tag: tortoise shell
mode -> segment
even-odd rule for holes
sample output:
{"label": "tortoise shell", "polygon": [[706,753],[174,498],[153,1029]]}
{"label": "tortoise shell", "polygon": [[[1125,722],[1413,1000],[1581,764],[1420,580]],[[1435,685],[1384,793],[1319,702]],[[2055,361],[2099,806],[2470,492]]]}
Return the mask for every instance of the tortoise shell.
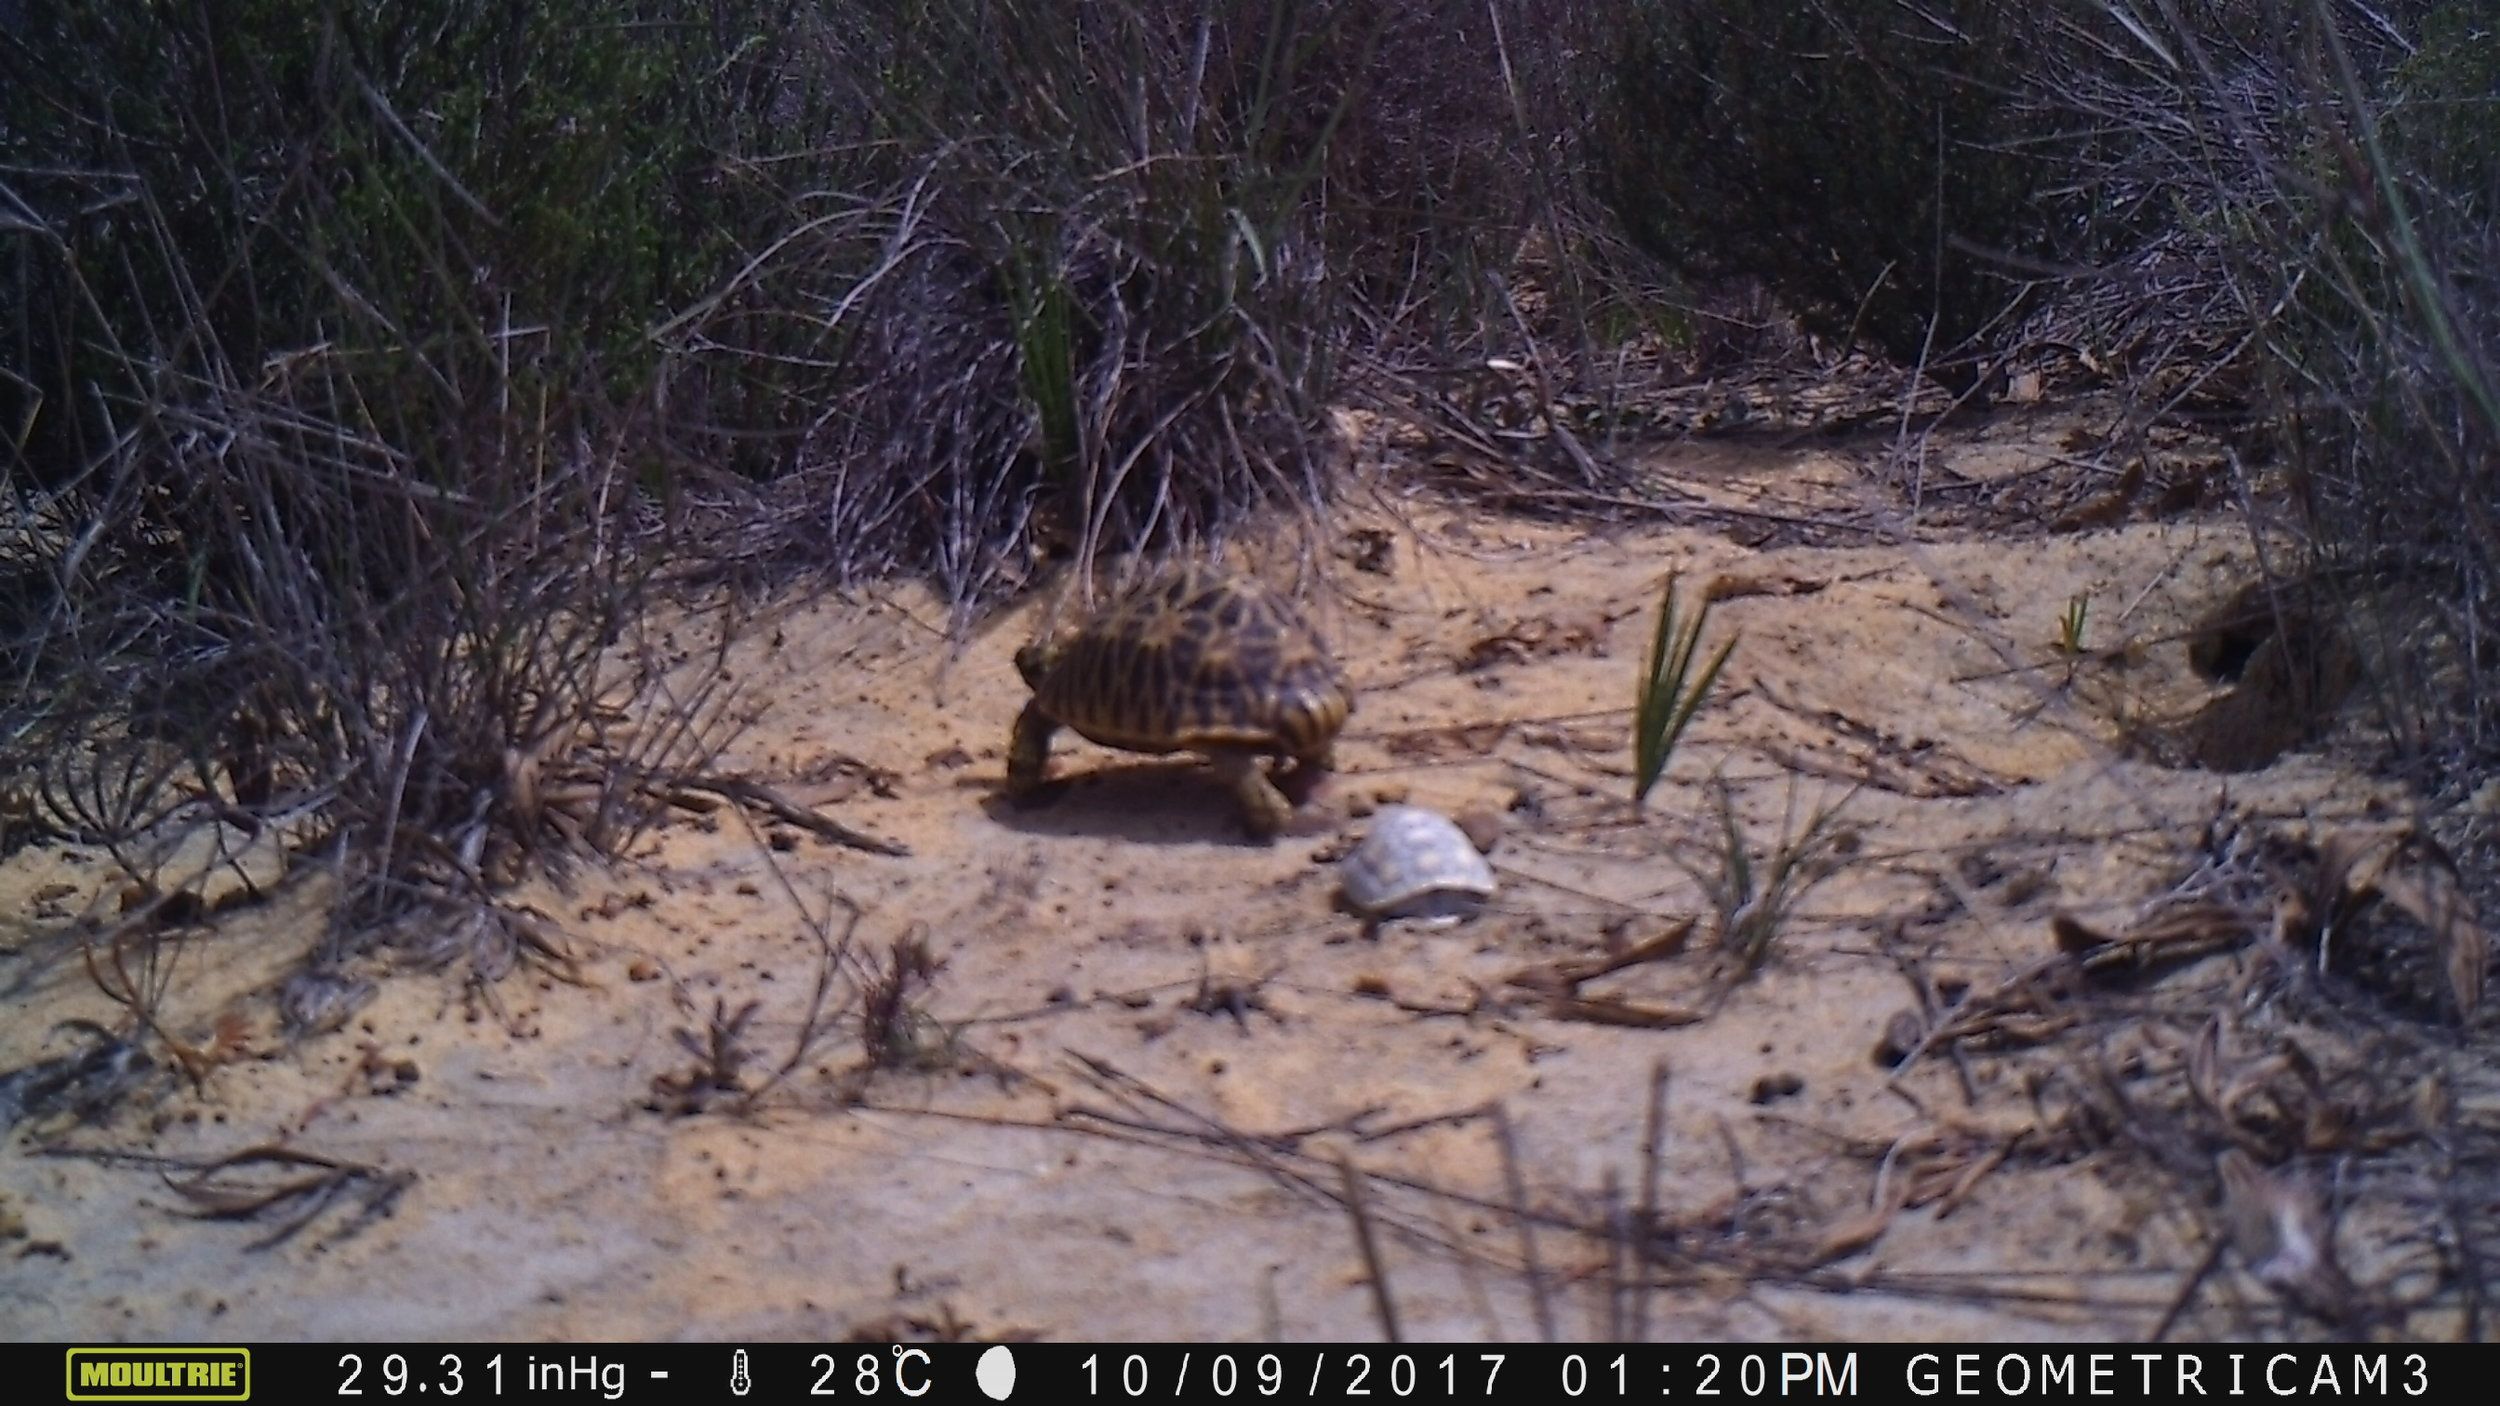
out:
{"label": "tortoise shell", "polygon": [[1466,833],[1439,813],[1413,806],[1393,805],[1380,809],[1363,841],[1340,862],[1340,878],[1347,907],[1374,923],[1407,917],[1432,927],[1450,924],[1474,913],[1495,890],[1495,878],[1486,859]]}
{"label": "tortoise shell", "polygon": [[1139,752],[1249,750],[1309,761],[1323,758],[1354,706],[1353,692],[1316,632],[1289,600],[1258,582],[1200,563],[1155,574],[1074,628],[1018,652],[1017,667],[1034,692],[1033,705],[1044,717],[1102,745]]}

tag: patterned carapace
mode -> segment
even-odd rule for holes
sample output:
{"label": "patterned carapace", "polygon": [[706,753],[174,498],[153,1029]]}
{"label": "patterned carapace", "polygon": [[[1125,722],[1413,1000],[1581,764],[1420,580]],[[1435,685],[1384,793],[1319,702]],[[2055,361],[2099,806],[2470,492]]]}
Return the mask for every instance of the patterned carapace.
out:
{"label": "patterned carapace", "polygon": [[1258,582],[1204,563],[1169,568],[1120,596],[1083,624],[1019,651],[1016,664],[1035,694],[1018,723],[1009,765],[1011,789],[1024,790],[1041,780],[1051,730],[1063,725],[1102,745],[1153,754],[1192,749],[1214,755],[1241,791],[1254,831],[1267,835],[1282,823],[1283,798],[1255,767],[1243,768],[1243,757],[1279,756],[1309,767],[1326,767],[1332,742],[1355,705],[1350,687],[1315,632],[1291,602]]}

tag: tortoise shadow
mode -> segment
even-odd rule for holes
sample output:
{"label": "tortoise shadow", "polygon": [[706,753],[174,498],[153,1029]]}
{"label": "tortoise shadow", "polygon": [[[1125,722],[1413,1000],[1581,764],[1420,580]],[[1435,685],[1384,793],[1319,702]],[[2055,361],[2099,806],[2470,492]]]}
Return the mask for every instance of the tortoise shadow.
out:
{"label": "tortoise shadow", "polygon": [[1051,779],[1029,798],[1010,798],[994,786],[981,807],[999,824],[1022,833],[1040,836],[1099,838],[1154,845],[1211,844],[1254,850],[1272,847],[1248,834],[1237,799],[1204,762],[1182,759],[1121,763],[1062,757]]}

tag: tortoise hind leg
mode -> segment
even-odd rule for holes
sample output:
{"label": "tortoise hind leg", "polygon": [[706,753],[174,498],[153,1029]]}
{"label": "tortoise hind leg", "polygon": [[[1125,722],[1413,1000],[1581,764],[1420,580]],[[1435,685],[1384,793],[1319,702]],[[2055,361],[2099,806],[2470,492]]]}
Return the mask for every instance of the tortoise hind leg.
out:
{"label": "tortoise hind leg", "polygon": [[1007,793],[1012,797],[1028,796],[1040,785],[1047,771],[1050,743],[1059,725],[1029,701],[1016,719],[1012,733],[1007,766]]}
{"label": "tortoise hind leg", "polygon": [[1212,755],[1217,774],[1239,799],[1249,831],[1256,839],[1270,839],[1284,831],[1293,818],[1293,806],[1261,767],[1261,754],[1249,751],[1224,751]]}

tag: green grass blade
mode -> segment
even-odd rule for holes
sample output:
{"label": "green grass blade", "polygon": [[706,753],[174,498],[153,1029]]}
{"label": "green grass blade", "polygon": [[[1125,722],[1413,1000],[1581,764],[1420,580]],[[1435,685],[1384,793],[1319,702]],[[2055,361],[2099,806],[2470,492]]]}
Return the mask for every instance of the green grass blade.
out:
{"label": "green grass blade", "polygon": [[1696,677],[1693,669],[1711,605],[1705,598],[1688,619],[1680,618],[1676,603],[1677,578],[1669,576],[1635,705],[1635,808],[1640,807],[1661,776],[1678,741],[1706,699],[1736,645],[1734,637],[1722,644]]}

